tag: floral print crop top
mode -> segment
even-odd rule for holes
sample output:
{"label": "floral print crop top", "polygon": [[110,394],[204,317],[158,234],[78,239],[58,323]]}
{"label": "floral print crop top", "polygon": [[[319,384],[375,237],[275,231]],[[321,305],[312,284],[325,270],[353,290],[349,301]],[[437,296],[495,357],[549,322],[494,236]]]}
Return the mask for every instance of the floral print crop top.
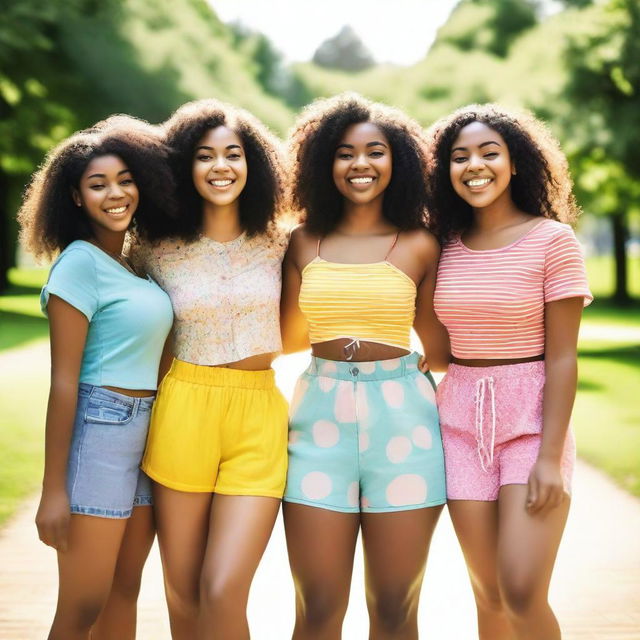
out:
{"label": "floral print crop top", "polygon": [[203,236],[192,242],[174,238],[151,244],[136,245],[132,249],[132,260],[150,275],[169,294],[174,312],[174,355],[177,359],[196,364],[212,366],[237,361],[255,355],[281,351],[279,307],[281,288],[281,265],[288,242],[288,234],[279,228],[268,233],[249,237],[244,232],[234,240],[222,243]]}

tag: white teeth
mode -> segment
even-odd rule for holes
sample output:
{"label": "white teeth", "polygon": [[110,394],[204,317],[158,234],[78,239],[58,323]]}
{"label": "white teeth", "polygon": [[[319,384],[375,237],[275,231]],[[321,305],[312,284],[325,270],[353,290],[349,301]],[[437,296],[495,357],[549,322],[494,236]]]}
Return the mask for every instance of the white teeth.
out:
{"label": "white teeth", "polygon": [[466,182],[467,185],[471,187],[476,187],[483,186],[491,182],[491,179],[487,178],[483,178],[485,179],[473,179]]}
{"label": "white teeth", "polygon": [[121,206],[123,207],[112,208],[106,209],[106,212],[110,214],[118,214],[123,213],[125,212],[127,208],[126,206]]}
{"label": "white teeth", "polygon": [[371,177],[363,177],[359,178],[352,178],[348,181],[354,184],[367,184],[373,182],[373,178]]}
{"label": "white teeth", "polygon": [[224,180],[214,180],[210,181],[210,184],[217,187],[224,187],[229,185],[233,182],[232,181],[231,179],[228,179]]}

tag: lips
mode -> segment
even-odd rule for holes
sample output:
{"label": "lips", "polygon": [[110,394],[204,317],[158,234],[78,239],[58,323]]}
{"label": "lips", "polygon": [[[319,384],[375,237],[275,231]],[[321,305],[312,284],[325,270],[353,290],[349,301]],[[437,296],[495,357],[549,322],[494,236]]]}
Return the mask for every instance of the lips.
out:
{"label": "lips", "polygon": [[230,179],[214,179],[216,180],[211,180],[210,179],[209,184],[215,188],[222,189],[227,187],[233,184],[234,180]]}
{"label": "lips", "polygon": [[488,185],[493,182],[493,178],[485,177],[480,178],[476,177],[462,181],[466,186],[472,190],[481,190]]}

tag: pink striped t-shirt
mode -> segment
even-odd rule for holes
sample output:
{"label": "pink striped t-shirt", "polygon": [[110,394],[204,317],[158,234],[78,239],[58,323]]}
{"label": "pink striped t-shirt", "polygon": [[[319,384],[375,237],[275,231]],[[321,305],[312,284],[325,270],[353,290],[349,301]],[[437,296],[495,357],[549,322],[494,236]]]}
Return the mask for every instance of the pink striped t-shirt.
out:
{"label": "pink striped t-shirt", "polygon": [[452,354],[459,359],[510,359],[530,357],[544,353],[545,338],[544,323],[544,303],[571,297],[583,297],[585,307],[594,299],[588,287],[582,249],[569,225],[545,218],[516,241],[502,248],[478,251],[467,248],[458,237],[443,248],[439,264],[434,300],[435,313],[449,332]]}

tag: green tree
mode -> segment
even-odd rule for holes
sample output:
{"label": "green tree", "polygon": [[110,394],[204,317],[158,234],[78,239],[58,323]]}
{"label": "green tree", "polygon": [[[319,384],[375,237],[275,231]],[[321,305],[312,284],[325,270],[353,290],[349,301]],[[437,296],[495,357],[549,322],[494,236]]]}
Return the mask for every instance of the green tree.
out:
{"label": "green tree", "polygon": [[630,209],[638,206],[640,175],[640,47],[640,6],[636,0],[611,0],[603,7],[593,7],[598,18],[592,31],[572,40],[567,52],[567,62],[570,72],[566,93],[574,111],[564,124],[575,142],[572,156],[584,171],[578,185],[585,195],[600,206],[600,212],[608,215],[612,225],[616,274],[615,300],[623,305],[629,302],[626,247]]}
{"label": "green tree", "polygon": [[374,66],[375,62],[372,56],[356,33],[350,26],[345,25],[337,35],[324,41],[314,53],[313,62],[322,67],[354,72],[364,70]]}

